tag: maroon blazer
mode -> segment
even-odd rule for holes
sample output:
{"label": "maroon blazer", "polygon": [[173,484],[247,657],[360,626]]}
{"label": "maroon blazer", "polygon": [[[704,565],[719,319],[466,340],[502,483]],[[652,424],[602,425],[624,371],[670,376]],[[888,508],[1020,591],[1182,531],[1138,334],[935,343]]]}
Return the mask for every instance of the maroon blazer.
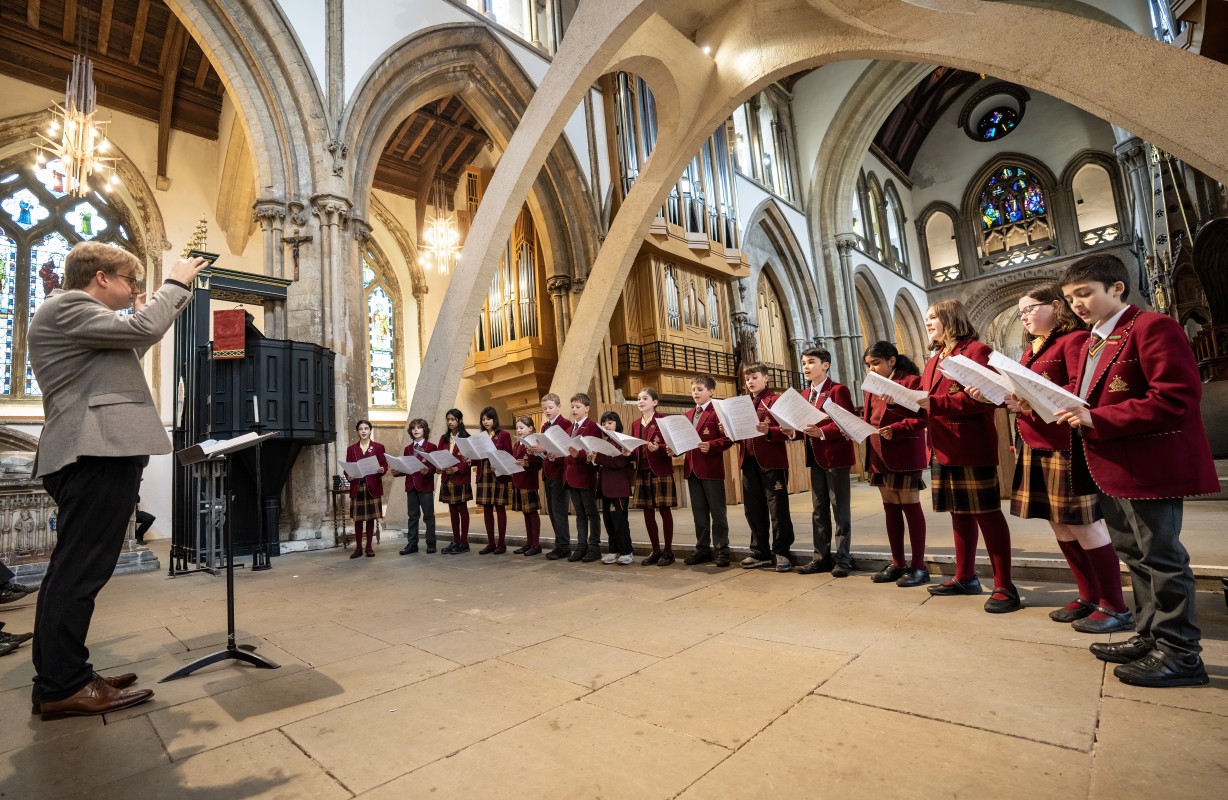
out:
{"label": "maroon blazer", "polygon": [[[684,454],[684,478],[695,478],[703,480],[725,480],[724,453],[733,443],[723,434],[718,426],[719,420],[710,402],[703,411],[697,427],[701,440],[710,444],[708,452],[704,453],[697,449],[691,450]],[[695,426],[696,409],[692,408],[684,415]]]}
{"label": "maroon blazer", "polygon": [[[512,483],[512,476],[497,476],[488,460],[482,458],[477,464],[479,475],[479,480],[488,479],[500,484]],[[513,450],[511,433],[501,428],[491,438],[496,449],[512,454]],[[484,430],[477,435],[488,435]]]}
{"label": "maroon blazer", "polygon": [[[922,388],[930,394],[930,408],[928,428],[930,450],[941,464],[952,466],[996,466],[998,462],[998,438],[994,420],[995,406],[975,400],[964,391],[964,387],[939,371],[942,353],[935,353],[924,367]],[[992,349],[979,341],[964,338],[956,344],[950,355],[960,354],[982,365],[987,365]]]}
{"label": "maroon blazer", "polygon": [[[1129,306],[1107,340],[1086,396],[1094,427],[1083,431],[1082,439],[1088,466],[1097,486],[1108,495],[1128,499],[1161,499],[1216,493],[1220,487],[1200,412],[1201,384],[1196,362],[1182,327],[1170,317]],[[1080,350],[1085,364],[1090,337]],[[1082,376],[1079,369],[1075,384],[1077,393]]]}
{"label": "maroon blazer", "polygon": [[666,451],[664,438],[661,434],[657,421],[662,415],[655,412],[653,417],[647,425],[643,424],[642,419],[636,419],[632,422],[630,435],[658,445],[659,449],[653,453],[645,446],[638,447],[632,454],[636,469],[642,471],[648,470],[657,475],[664,476],[672,474],[672,459]]}
{"label": "maroon blazer", "polygon": [[598,468],[597,475],[597,490],[599,495],[604,498],[614,499],[631,497],[632,492],[632,478],[635,468],[632,462],[632,458],[624,455],[614,456],[595,454],[595,460]]}
{"label": "maroon blazer", "polygon": [[778,395],[767,389],[757,398],[753,397],[760,421],[767,421],[770,425],[768,433],[763,436],[740,441],[739,466],[743,463],[747,455],[755,457],[761,467],[771,470],[780,469],[788,469],[788,459],[786,442],[790,440],[767,410],[775,401]]}
{"label": "maroon blazer", "polygon": [[[564,459],[565,463],[564,479],[566,486],[576,489],[594,491],[597,484],[596,467],[587,461],[587,453],[578,458],[568,457]],[[586,418],[572,429],[574,437],[583,436],[591,436],[602,437],[602,431],[592,419]]]}
{"label": "maroon blazer", "polygon": [[512,456],[518,460],[524,460],[524,471],[511,476],[512,485],[517,489],[526,490],[539,490],[539,473],[542,469],[543,460],[535,457],[530,454],[527,447],[522,443],[517,443],[512,450]]}
{"label": "maroon blazer", "polygon": [[[806,463],[808,467],[819,466],[828,469],[851,467],[856,463],[856,452],[854,444],[839,428],[831,418],[819,424],[819,429],[825,438],[806,436]],[[851,412],[855,412],[848,387],[833,381],[829,376],[824,382],[816,399],[810,402],[820,409],[827,399],[831,398],[836,404]],[[811,391],[808,387],[803,393],[803,397],[810,401]]]}
{"label": "maroon blazer", "polygon": [[[875,473],[922,471],[927,465],[925,430],[927,425],[925,412],[921,410],[915,412],[866,392],[863,418],[877,428],[890,427],[892,431],[892,438],[886,441],[879,433],[867,438],[866,459],[867,468]],[[890,378],[910,389],[921,389],[921,377],[895,372]]]}
{"label": "maroon blazer", "polygon": [[449,441],[450,434],[444,434],[440,439],[436,449],[449,450],[453,456],[459,459],[461,463],[457,467],[457,471],[442,478],[450,481],[451,483],[460,485],[472,483],[473,472],[471,463],[461,456],[459,449]]}
{"label": "maroon blazer", "polygon": [[[544,454],[538,457],[542,462],[542,475],[549,480],[563,480],[565,473],[565,459],[557,458],[552,461]],[[572,422],[561,415],[554,422],[544,421],[540,432],[544,434],[547,429],[554,425],[561,426],[566,433],[571,434],[573,427]]]}
{"label": "maroon blazer", "polygon": [[[1087,331],[1077,330],[1060,335],[1048,337],[1042,344],[1039,352],[1033,353],[1031,347],[1026,347],[1020,362],[1034,372],[1064,388],[1070,389],[1079,376],[1085,363],[1082,347],[1091,334]],[[1068,424],[1046,422],[1034,413],[1016,415],[1016,425],[1020,436],[1029,447],[1036,449],[1070,451],[1072,444],[1072,430]]]}
{"label": "maroon blazer", "polygon": [[[364,456],[358,443],[351,444],[347,449],[345,461],[355,462],[364,457],[375,455],[381,467],[387,468],[387,462],[385,456],[386,451],[383,445],[375,441],[371,441],[369,450]],[[378,498],[383,496],[383,484],[381,475],[369,475],[364,478],[369,494],[373,497]],[[357,497],[358,488],[358,480],[350,480],[350,494],[351,498]]]}
{"label": "maroon blazer", "polygon": [[[437,471],[435,467],[424,460],[427,469],[423,472],[405,476],[405,491],[433,492],[435,488],[434,476]],[[428,440],[424,440],[420,452],[422,454],[432,452],[439,448]],[[407,457],[417,454],[412,442],[404,448],[403,455]]]}

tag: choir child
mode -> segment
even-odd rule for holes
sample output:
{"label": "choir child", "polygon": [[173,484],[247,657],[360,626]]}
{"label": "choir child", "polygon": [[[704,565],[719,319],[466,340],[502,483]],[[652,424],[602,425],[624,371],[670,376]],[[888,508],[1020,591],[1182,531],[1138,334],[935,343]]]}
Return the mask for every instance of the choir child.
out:
{"label": "choir child", "polygon": [[373,558],[375,554],[372,545],[376,520],[382,518],[383,475],[387,469],[384,446],[372,440],[372,426],[368,420],[359,420],[356,426],[359,440],[347,447],[346,461],[355,462],[363,458],[375,456],[379,463],[379,474],[362,477],[345,475],[350,482],[351,516],[355,524],[355,549],[349,558],[360,558],[364,552],[362,540],[364,532],[366,538],[365,555]]}
{"label": "choir child", "polygon": [[[616,456],[590,453],[589,458],[598,468],[598,495],[601,501],[602,517],[607,531],[608,552],[602,559],[603,563],[629,565],[633,560],[633,548],[629,526],[628,511],[632,488],[633,473],[635,468],[629,453],[616,439],[610,438],[611,443],[622,451]],[[620,416],[615,411],[607,411],[600,418],[601,426],[608,431],[622,433],[623,427]]]}
{"label": "choir child", "polygon": [[419,552],[419,520],[424,520],[427,552],[436,553],[436,536],[434,502],[435,477],[436,469],[423,459],[426,454],[437,449],[435,444],[429,441],[430,432],[429,425],[424,419],[414,418],[407,427],[412,441],[404,449],[403,456],[415,456],[427,466],[425,471],[405,476],[405,486],[407,506],[407,544],[400,552],[401,556]]}
{"label": "choir child", "polygon": [[[640,563],[646,565],[670,566],[676,559],[672,551],[673,529],[672,508],[678,504],[671,457],[667,451],[657,420],[661,415],[656,412],[659,401],[657,392],[652,387],[644,387],[638,393],[637,404],[641,417],[632,422],[631,435],[647,442],[635,451],[634,507],[643,510],[644,520],[652,546],[652,553]],[[654,513],[659,510],[664,537],[663,550]]]}
{"label": "choir child", "polygon": [[[526,528],[526,544],[512,552],[526,556],[539,555],[542,551],[540,544],[540,515],[539,474],[542,468],[542,460],[532,456],[524,442],[517,442],[513,449],[513,456],[524,471],[513,475],[510,506],[511,510],[520,512],[524,515]],[[536,432],[532,418],[526,416],[517,418],[515,427],[517,437],[522,438]]]}
{"label": "choir child", "polygon": [[[547,509],[554,535],[554,547],[547,555],[547,559],[554,560],[568,557],[570,553],[568,506],[569,500],[565,477],[566,462],[564,458],[547,454],[541,447],[530,448],[530,452],[542,461],[541,469],[545,491]],[[560,396],[549,392],[540,399],[544,422],[540,431],[544,434],[549,428],[557,426],[570,436],[573,424],[563,416]]]}
{"label": "choir child", "polygon": [[[892,562],[871,577],[874,583],[894,582],[901,587],[911,587],[929,583],[930,576],[925,559],[926,524],[919,493],[925,487],[922,472],[926,465],[926,416],[923,411],[912,411],[878,396],[866,393],[863,418],[879,430],[866,440],[866,467],[871,476],[870,483],[879,488],[884,510]],[[889,342],[879,341],[866,349],[862,357],[867,370],[914,390],[921,389],[920,371],[915,363]],[[911,550],[911,561],[905,561],[904,540],[906,526]]]}
{"label": "choir child", "polygon": [[[576,515],[577,538],[575,548],[568,558],[569,562],[583,561],[588,562],[600,560],[600,522],[596,501],[596,466],[590,465],[584,452],[571,447],[570,454],[565,460],[564,477]],[[577,392],[570,400],[572,416],[572,437],[601,436],[600,427],[588,416],[591,405],[589,395]]]}
{"label": "choir child", "polygon": [[715,561],[717,567],[724,568],[730,566],[729,532],[725,486],[724,452],[733,444],[720,430],[718,418],[712,406],[712,400],[716,387],[715,377],[702,373],[693,379],[691,390],[695,407],[687,412],[686,416],[699,433],[702,444],[684,454],[684,472],[696,534],[696,547],[694,552],[685,559],[685,564],[694,565]]}
{"label": "choir child", "polygon": [[1180,324],[1164,314],[1145,312],[1126,302],[1132,275],[1118,258],[1106,254],[1088,256],[1072,264],[1061,280],[1064,296],[1079,317],[1093,330],[1081,352],[1083,366],[1076,375],[1075,392],[1090,404],[1065,410],[1059,418],[1076,430],[1079,442],[1072,447],[1077,484],[1090,489],[1092,478],[1114,547],[1130,571],[1137,635],[1123,642],[1092,644],[1090,649],[1100,659],[1118,664],[1113,674],[1123,682],[1144,687],[1194,686],[1208,684],[1195,612],[1195,584],[1187,553],[1180,540],[1184,497],[1218,492],[1220,487],[1202,419],[1200,375],[1190,345]]}
{"label": "choir child", "polygon": [[[811,479],[813,556],[809,562],[797,569],[802,574],[829,572],[836,578],[847,577],[854,567],[851,557],[851,468],[856,461],[856,451],[852,442],[829,417],[821,423],[809,426],[805,431],[806,459]],[[831,362],[830,352],[821,348],[811,348],[803,352],[803,372],[810,384],[806,391],[806,399],[818,409],[829,399],[850,412],[854,411],[850,392],[847,387],[834,381],[829,374]],[[834,507],[835,533],[833,540],[832,516]]]}
{"label": "choir child", "polygon": [[998,435],[994,420],[995,406],[972,398],[961,385],[938,370],[945,358],[959,354],[986,366],[992,349],[980,342],[963,304],[957,300],[943,300],[927,309],[925,324],[933,354],[924,368],[922,387],[929,395],[919,403],[929,412],[927,427],[933,459],[931,470],[933,510],[952,514],[957,572],[953,578],[927,588],[932,596],[979,595],[983,590],[974,570],[979,529],[985,541],[994,577],[994,588],[984,607],[988,613],[1007,613],[1022,607],[1019,595],[1011,579],[1011,550],[1009,529],[1001,508],[998,474]]}
{"label": "choir child", "polygon": [[437,449],[447,450],[461,462],[457,465],[443,470],[440,488],[440,501],[448,506],[452,531],[452,542],[442,550],[442,554],[455,554],[469,552],[468,536],[470,517],[467,503],[473,499],[472,464],[461,455],[455,441],[470,437],[464,425],[462,412],[456,408],[447,410],[445,418],[448,431],[440,439]]}
{"label": "choir child", "polygon": [[745,516],[751,530],[750,555],[740,563],[743,568],[750,569],[774,566],[777,572],[792,572],[791,548],[794,541],[794,531],[789,512],[788,483],[788,458],[786,444],[790,436],[776,423],[767,410],[779,396],[768,388],[769,368],[761,363],[752,363],[743,368],[744,385],[754,404],[759,421],[757,429],[765,435],[739,441],[739,461],[742,477]]}
{"label": "choir child", "polygon": [[[512,485],[510,476],[497,476],[489,459],[483,459],[478,464],[478,475],[476,497],[476,504],[482,508],[488,544],[478,554],[504,554],[506,550],[505,542],[507,521],[506,507],[509,503]],[[489,436],[496,450],[512,453],[512,436],[500,427],[496,409],[488,406],[481,410],[479,418],[483,435]],[[497,542],[495,537],[496,517],[497,521]]]}

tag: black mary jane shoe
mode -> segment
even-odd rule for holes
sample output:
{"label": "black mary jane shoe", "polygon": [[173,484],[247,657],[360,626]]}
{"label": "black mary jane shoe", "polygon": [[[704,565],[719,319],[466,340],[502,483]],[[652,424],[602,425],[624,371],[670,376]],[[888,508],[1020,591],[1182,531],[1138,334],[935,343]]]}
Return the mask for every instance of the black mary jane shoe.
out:
{"label": "black mary jane shoe", "polygon": [[650,566],[657,565],[660,561],[662,557],[662,553],[658,551],[655,551],[639,562],[644,566]]}
{"label": "black mary jane shoe", "polygon": [[1085,618],[1096,611],[1096,605],[1080,598],[1075,601],[1079,606],[1073,609],[1066,607],[1059,608],[1049,612],[1049,616],[1053,621],[1061,623],[1071,623]]}
{"label": "black mary jane shoe", "polygon": [[542,553],[542,548],[539,546],[534,546],[526,549],[523,553],[524,557],[529,557],[539,555]]}
{"label": "black mary jane shoe", "polygon": [[953,578],[948,581],[935,585],[929,586],[927,590],[931,595],[936,596],[979,595],[983,590],[978,578],[974,577],[972,579],[962,582]]}
{"label": "black mary jane shoe", "polygon": [[669,566],[675,563],[675,555],[670,551],[664,551],[657,563],[658,566],[663,567]]}
{"label": "black mary jane shoe", "polygon": [[903,577],[906,571],[904,567],[890,563],[871,576],[872,583],[888,583],[896,581]]}
{"label": "black mary jane shoe", "polygon": [[1126,631],[1131,631],[1135,629],[1135,619],[1133,614],[1128,610],[1121,612],[1115,612],[1098,605],[1094,610],[1106,614],[1105,618],[1098,620],[1088,617],[1074,621],[1070,626],[1075,630],[1082,633],[1097,634],[1102,634]]}
{"label": "black mary jane shoe", "polygon": [[517,555],[524,555],[529,548],[527,545],[514,549],[513,553]]}
{"label": "black mary jane shoe", "polygon": [[349,559],[354,559],[359,558],[363,556],[363,552],[361,550],[357,550],[350,553]]}
{"label": "black mary jane shoe", "polygon": [[[984,610],[989,613],[1008,613],[1019,609],[1023,606],[1016,589],[1012,588],[995,587],[990,597],[985,603]],[[995,595],[1003,595],[999,600]]]}

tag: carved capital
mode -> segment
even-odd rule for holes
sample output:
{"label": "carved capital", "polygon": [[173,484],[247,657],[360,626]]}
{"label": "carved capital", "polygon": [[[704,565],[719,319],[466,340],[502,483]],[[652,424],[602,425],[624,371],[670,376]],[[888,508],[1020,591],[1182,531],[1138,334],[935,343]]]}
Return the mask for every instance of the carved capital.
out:
{"label": "carved capital", "polygon": [[364,245],[371,239],[372,227],[368,222],[353,215],[349,220],[351,233],[360,245]]}
{"label": "carved capital", "polygon": [[553,295],[560,296],[572,289],[573,281],[571,277],[567,275],[555,275],[548,278],[546,282],[547,290]]}
{"label": "carved capital", "polygon": [[291,222],[295,225],[302,227],[308,223],[309,218],[306,212],[306,205],[297,201],[288,201],[286,206]]}
{"label": "carved capital", "polygon": [[1131,170],[1140,169],[1145,165],[1148,152],[1148,146],[1141,138],[1133,137],[1116,145],[1114,151],[1119,163]]}
{"label": "carved capital", "polygon": [[348,155],[348,145],[343,141],[336,139],[330,139],[326,145],[326,149],[332,157],[333,162],[332,167],[332,173],[336,176],[342,176],[344,169],[344,162]]}
{"label": "carved capital", "polygon": [[743,311],[733,312],[732,318],[735,329],[738,333],[752,334],[757,331],[758,325],[750,321],[748,313]]}
{"label": "carved capital", "polygon": [[329,194],[313,195],[311,199],[312,214],[318,218],[322,227],[332,226],[336,225],[344,228],[348,220],[351,203],[345,198]]}
{"label": "carved capital", "polygon": [[286,218],[286,204],[277,200],[257,200],[253,206],[252,220],[260,224],[262,229],[266,229],[271,225],[276,226]]}
{"label": "carved capital", "polygon": [[860,244],[858,237],[854,234],[838,234],[835,239],[835,245],[841,257],[846,257],[850,255],[852,250],[857,249]]}

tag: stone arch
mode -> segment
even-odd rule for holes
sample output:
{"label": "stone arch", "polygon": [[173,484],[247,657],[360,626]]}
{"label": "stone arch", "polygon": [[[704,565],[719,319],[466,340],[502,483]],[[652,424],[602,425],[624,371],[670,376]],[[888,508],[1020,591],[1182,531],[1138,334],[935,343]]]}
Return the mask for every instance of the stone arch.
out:
{"label": "stone arch", "polygon": [[[505,150],[535,91],[534,84],[517,60],[484,23],[455,23],[426,28],[398,43],[371,67],[358,85],[341,123],[342,141],[354,142],[350,186],[353,199],[352,216],[367,219],[375,170],[384,144],[404,118],[428,102],[452,95],[460,98],[501,150]],[[539,173],[527,200],[538,228],[546,234],[541,241],[546,263],[554,265],[555,273],[582,278],[595,253],[598,211],[577,157],[565,138],[560,137]]]}
{"label": "stone arch", "polygon": [[930,220],[935,214],[942,213],[950,219],[952,226],[952,234],[956,241],[957,261],[962,271],[966,269],[965,265],[974,262],[969,260],[971,256],[965,252],[964,242],[958,237],[960,214],[953,204],[943,201],[933,201],[918,216],[915,223],[917,231],[919,255],[925,285],[933,285],[933,272],[938,266],[945,267],[950,265],[933,265],[930,253],[928,227]]}
{"label": "stone arch", "polygon": [[983,330],[1005,309],[1017,303],[1019,298],[1029,290],[1039,285],[1053,282],[1060,274],[1062,267],[1050,265],[1017,269],[981,283],[977,296],[965,303],[970,318],[977,331]]}
{"label": "stone arch", "polygon": [[373,194],[370,199],[370,206],[373,216],[392,236],[407,266],[410,279],[410,291],[414,299],[416,320],[416,333],[418,341],[418,361],[420,365],[426,346],[425,317],[425,296],[429,290],[424,272],[418,261],[416,245],[406,229],[391,211]]}
{"label": "stone arch", "polygon": [[[820,337],[818,323],[821,313],[817,296],[812,288],[813,280],[803,250],[775,200],[768,197],[750,214],[741,247],[748,257],[751,268],[750,284],[756,285],[760,271],[773,271],[774,283],[788,305],[792,338],[810,342]],[[769,263],[773,266],[772,270],[766,269]]]}
{"label": "stone arch", "polygon": [[1129,229],[1131,219],[1127,191],[1122,182],[1121,168],[1115,157],[1110,153],[1088,149],[1078,153],[1071,159],[1063,170],[1058,180],[1058,184],[1062,192],[1070,198],[1070,209],[1072,229],[1078,234],[1078,211],[1074,197],[1074,180],[1083,168],[1091,163],[1107,171],[1113,196],[1113,201],[1117,216],[1117,223],[1124,231]]}
{"label": "stone arch", "polygon": [[895,256],[903,270],[904,274],[909,274],[911,261],[909,255],[906,232],[907,219],[902,202],[894,181],[888,178],[883,187],[883,212],[886,218],[884,222],[888,229],[886,243],[889,248],[892,244],[891,239],[891,229],[894,225],[899,239],[898,252]]}
{"label": "stone arch", "polygon": [[756,349],[759,361],[770,363],[764,337],[768,336],[769,320],[759,319],[758,300],[760,285],[766,285],[780,302],[789,306],[783,310],[782,319],[785,326],[780,365],[789,371],[798,368],[798,349],[791,344],[797,339],[798,324],[791,299],[785,290],[777,269],[773,263],[769,262],[762,265],[755,275],[754,285],[755,301],[752,305],[755,311],[754,320],[756,327]]}
{"label": "stone arch", "polygon": [[923,362],[927,344],[922,314],[912,294],[907,289],[901,289],[897,294],[893,304],[893,328],[895,343],[899,351],[905,353],[919,363]]}
{"label": "stone arch", "polygon": [[[894,341],[894,326],[893,317],[883,292],[870,268],[865,264],[856,266],[853,273],[853,286],[859,314],[865,313],[868,317],[865,321],[870,338],[875,340],[882,339]],[[862,348],[869,343],[862,341]]]}
{"label": "stone arch", "polygon": [[1006,152],[995,155],[985,162],[975,172],[965,187],[959,208],[962,219],[975,219],[979,214],[979,199],[985,183],[998,169],[1007,166],[1018,166],[1024,168],[1038,179],[1046,193],[1051,206],[1057,198],[1058,180],[1051,168],[1040,160],[1020,153]]}

